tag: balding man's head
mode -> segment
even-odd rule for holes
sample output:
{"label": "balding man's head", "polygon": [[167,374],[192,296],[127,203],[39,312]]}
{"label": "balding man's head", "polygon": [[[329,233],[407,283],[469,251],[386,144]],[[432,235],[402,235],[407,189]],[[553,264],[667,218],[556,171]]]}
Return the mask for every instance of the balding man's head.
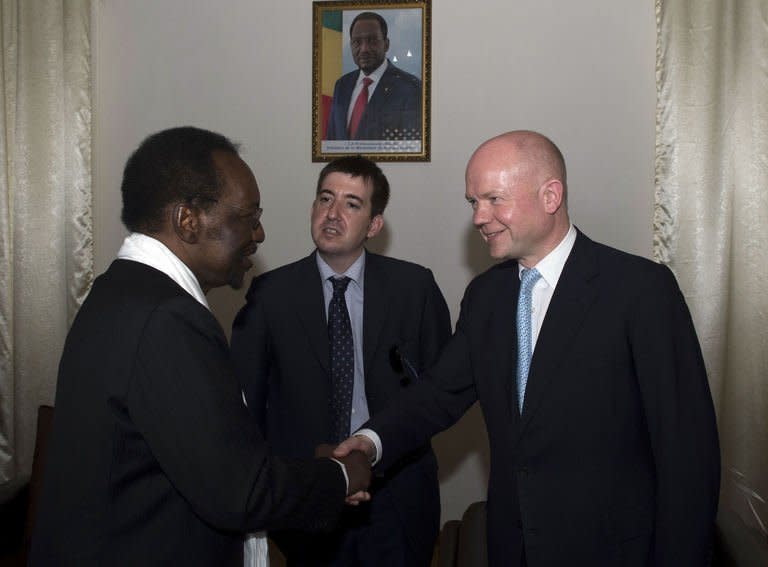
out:
{"label": "balding man's head", "polygon": [[518,175],[531,175],[538,186],[551,179],[559,180],[562,184],[564,203],[567,199],[567,185],[565,161],[559,148],[547,137],[537,132],[525,130],[518,130],[504,133],[488,140],[479,146],[470,159],[467,168],[467,176],[470,172],[470,168],[480,162],[486,164],[490,162],[502,167],[506,163],[507,167]]}
{"label": "balding man's head", "polygon": [[515,258],[527,267],[533,266],[554,248],[566,234],[570,226],[565,201],[565,164],[561,153],[551,140],[540,134],[530,131],[513,131],[495,137],[482,144],[470,158],[466,171],[466,197],[473,209],[473,222],[489,245],[491,256],[498,258]]}

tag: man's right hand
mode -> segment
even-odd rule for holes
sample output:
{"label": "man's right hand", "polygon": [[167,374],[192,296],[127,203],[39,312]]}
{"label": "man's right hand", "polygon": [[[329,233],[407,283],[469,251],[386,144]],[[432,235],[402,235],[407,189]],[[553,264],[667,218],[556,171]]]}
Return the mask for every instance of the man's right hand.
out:
{"label": "man's right hand", "polygon": [[349,481],[347,496],[350,496],[359,493],[366,493],[371,481],[371,465],[368,456],[364,453],[356,449],[341,456],[333,456],[344,464]]}
{"label": "man's right hand", "polygon": [[353,435],[342,442],[334,449],[333,454],[335,458],[339,459],[347,455],[353,451],[359,451],[364,453],[372,463],[377,457],[377,452],[376,447],[372,440],[363,435]]}

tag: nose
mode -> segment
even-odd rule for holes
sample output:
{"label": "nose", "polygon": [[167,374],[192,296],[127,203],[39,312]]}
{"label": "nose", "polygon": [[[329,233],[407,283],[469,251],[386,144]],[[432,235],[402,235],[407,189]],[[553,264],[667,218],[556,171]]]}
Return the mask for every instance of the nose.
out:
{"label": "nose", "polygon": [[490,220],[487,208],[480,202],[478,202],[473,212],[472,220],[473,224],[476,228],[480,228],[489,222]]}
{"label": "nose", "polygon": [[262,243],[265,239],[265,231],[262,223],[259,223],[252,231],[252,237],[254,241],[258,243]]}
{"label": "nose", "polygon": [[329,205],[327,211],[327,218],[331,219],[335,219],[339,217],[339,209],[340,203],[337,201],[335,201]]}

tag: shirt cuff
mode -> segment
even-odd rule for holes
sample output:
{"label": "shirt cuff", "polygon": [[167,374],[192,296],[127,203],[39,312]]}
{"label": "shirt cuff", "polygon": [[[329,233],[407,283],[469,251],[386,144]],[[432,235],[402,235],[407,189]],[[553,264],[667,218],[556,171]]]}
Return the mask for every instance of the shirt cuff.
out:
{"label": "shirt cuff", "polygon": [[331,460],[339,464],[340,467],[344,476],[345,482],[345,495],[350,493],[349,492],[349,480],[348,473],[347,473],[345,465],[340,461],[336,459],[331,457]]}
{"label": "shirt cuff", "polygon": [[352,436],[361,436],[365,437],[371,441],[375,445],[376,453],[374,457],[371,461],[371,466],[375,465],[381,460],[382,454],[382,445],[381,440],[378,434],[374,430],[364,428],[357,431]]}

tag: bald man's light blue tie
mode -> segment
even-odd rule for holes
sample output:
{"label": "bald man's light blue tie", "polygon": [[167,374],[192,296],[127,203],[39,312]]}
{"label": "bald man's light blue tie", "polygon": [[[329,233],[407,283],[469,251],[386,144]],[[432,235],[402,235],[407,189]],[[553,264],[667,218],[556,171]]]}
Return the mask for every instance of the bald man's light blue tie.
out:
{"label": "bald man's light blue tie", "polygon": [[536,282],[542,275],[534,268],[522,270],[517,313],[518,353],[517,376],[517,389],[519,408],[521,415],[524,400],[533,348],[531,315],[532,305],[532,291]]}

